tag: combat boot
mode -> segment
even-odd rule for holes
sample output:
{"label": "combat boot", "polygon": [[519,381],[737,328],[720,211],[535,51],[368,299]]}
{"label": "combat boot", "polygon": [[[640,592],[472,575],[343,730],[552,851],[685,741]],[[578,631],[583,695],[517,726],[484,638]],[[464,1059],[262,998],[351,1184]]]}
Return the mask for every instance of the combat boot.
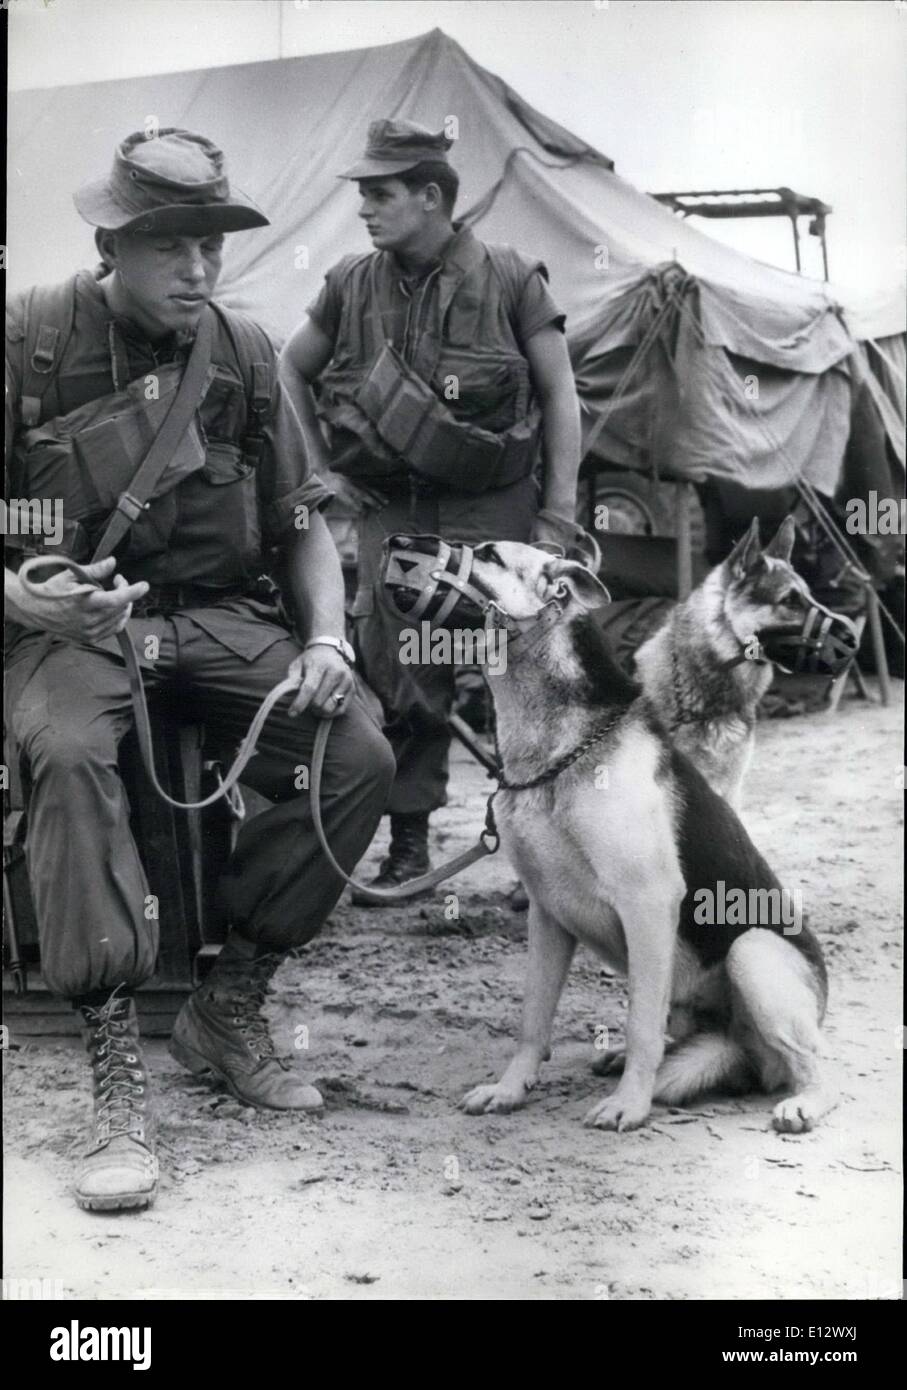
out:
{"label": "combat boot", "polygon": [[[368,886],[378,889],[393,888],[430,870],[430,863],[428,847],[429,813],[391,814],[391,841],[388,854],[381,862],[378,873]],[[352,903],[361,906],[382,906],[370,902],[354,889],[352,893]],[[429,888],[412,896],[408,901],[415,901],[433,894],[433,889]]]}
{"label": "combat boot", "polygon": [[268,1025],[261,1013],[271,977],[285,957],[284,953],[259,953],[256,945],[231,932],[204,984],[186,1001],[175,1022],[169,1046],[170,1054],[182,1065],[197,1075],[209,1070],[226,1083],[233,1094],[247,1105],[284,1110],[318,1110],[324,1105],[320,1093],[301,1079],[288,1060],[277,1058]]}
{"label": "combat boot", "polygon": [[82,1162],[74,1188],[77,1204],[84,1209],[104,1211],[146,1208],[155,1198],[159,1167],[153,1149],[153,1119],[150,1105],[148,1069],[142,1054],[134,999],[114,991],[106,1002],[97,1007],[81,1006],[85,1040],[94,1076],[94,1139]]}

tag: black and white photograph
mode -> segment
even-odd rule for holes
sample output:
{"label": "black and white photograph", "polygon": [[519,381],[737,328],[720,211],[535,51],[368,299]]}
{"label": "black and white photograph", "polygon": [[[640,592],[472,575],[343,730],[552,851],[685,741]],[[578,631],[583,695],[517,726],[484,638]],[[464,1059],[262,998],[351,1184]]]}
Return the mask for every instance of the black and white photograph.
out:
{"label": "black and white photograph", "polygon": [[8,42],[7,133],[3,843],[4,1300],[40,1305],[49,1332],[28,1349],[36,1364],[116,1360],[150,1370],[155,1305],[325,1301],[562,1301],[726,1305],[728,1330],[697,1333],[705,1364],[860,1362],[860,1308],[902,1299],[903,698],[907,316],[907,2],[876,0],[2,0]]}

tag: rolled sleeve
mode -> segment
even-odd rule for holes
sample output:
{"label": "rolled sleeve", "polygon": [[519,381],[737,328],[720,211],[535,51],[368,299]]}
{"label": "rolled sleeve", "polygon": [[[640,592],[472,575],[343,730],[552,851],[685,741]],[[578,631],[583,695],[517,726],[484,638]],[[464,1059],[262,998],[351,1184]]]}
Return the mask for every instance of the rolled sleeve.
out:
{"label": "rolled sleeve", "polygon": [[545,327],[552,326],[562,332],[565,330],[566,316],[559,308],[550,292],[547,282],[547,271],[544,266],[539,265],[531,273],[524,284],[517,311],[520,338],[525,343],[536,333]]}
{"label": "rolled sleeve", "polygon": [[275,379],[268,422],[264,428],[265,448],[261,471],[260,492],[262,519],[266,542],[273,545],[283,543],[290,532],[299,528],[299,517],[307,514],[300,510],[305,507],[308,513],[323,509],[335,494],[311,468],[303,432],[297,416],[277,376],[275,364]]}
{"label": "rolled sleeve", "polygon": [[331,342],[336,342],[339,329],[342,307],[342,294],[338,282],[337,267],[327,273],[325,281],[317,298],[308,305],[306,311],[307,315]]}

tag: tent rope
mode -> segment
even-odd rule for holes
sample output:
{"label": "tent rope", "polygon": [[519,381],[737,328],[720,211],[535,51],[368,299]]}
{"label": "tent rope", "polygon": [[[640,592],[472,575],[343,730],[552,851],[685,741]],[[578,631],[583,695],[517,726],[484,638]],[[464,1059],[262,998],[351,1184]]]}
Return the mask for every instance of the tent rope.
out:
{"label": "tent rope", "polygon": [[634,373],[649,351],[658,337],[662,322],[674,307],[670,295],[661,307],[640,341],[619,380],[614,392],[603,409],[584,447],[584,454],[589,454],[626,391]]}

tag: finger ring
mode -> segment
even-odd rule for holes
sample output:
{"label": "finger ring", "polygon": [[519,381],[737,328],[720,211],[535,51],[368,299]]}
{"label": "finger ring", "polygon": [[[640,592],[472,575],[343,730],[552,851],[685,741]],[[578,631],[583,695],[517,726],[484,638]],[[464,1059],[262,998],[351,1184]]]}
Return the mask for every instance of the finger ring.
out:
{"label": "finger ring", "polygon": [[345,698],[345,695],[341,693],[335,693],[333,697],[338,704],[343,702]]}

